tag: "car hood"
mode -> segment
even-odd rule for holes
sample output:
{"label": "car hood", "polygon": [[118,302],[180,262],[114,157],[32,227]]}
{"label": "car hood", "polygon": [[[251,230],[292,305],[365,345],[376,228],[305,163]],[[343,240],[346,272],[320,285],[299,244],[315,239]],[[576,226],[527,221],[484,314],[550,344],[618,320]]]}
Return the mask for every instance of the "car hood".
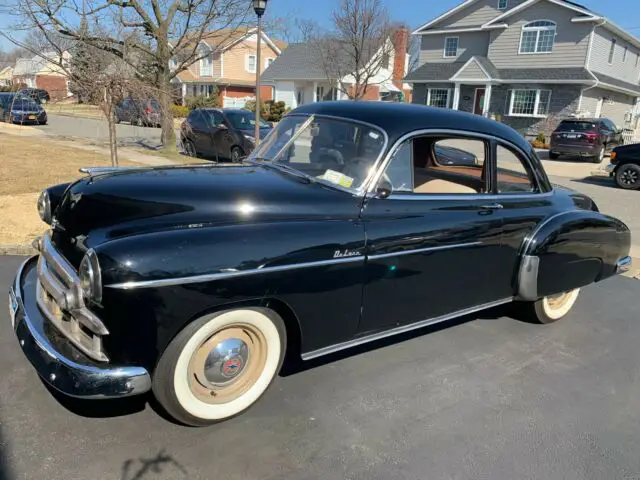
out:
{"label": "car hood", "polygon": [[342,215],[352,217],[358,213],[358,197],[269,167],[257,165],[220,167],[205,165],[127,170],[86,177],[68,187],[54,213],[54,242],[62,248],[65,243],[91,248],[110,240],[126,236],[178,228],[200,228],[234,224],[317,218],[336,218]]}

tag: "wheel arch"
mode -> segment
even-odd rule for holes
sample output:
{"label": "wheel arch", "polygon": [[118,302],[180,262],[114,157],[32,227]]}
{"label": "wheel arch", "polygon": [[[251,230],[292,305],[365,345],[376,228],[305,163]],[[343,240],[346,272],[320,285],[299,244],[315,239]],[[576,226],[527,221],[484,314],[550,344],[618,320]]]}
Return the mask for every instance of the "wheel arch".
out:
{"label": "wheel arch", "polygon": [[[164,348],[185,328],[196,320],[205,316],[221,312],[246,308],[257,308],[276,313],[283,322],[286,334],[285,353],[285,357],[283,368],[291,362],[295,362],[301,359],[302,332],[299,320],[292,307],[282,300],[275,297],[259,297],[261,298],[245,299],[240,301],[215,304],[207,307],[190,316],[180,327],[175,330],[170,338],[166,338]],[[156,365],[162,352],[161,351],[156,360]]]}
{"label": "wheel arch", "polygon": [[[582,287],[609,277],[617,273],[617,262],[629,255],[630,245],[630,233],[627,225],[614,218],[591,210],[570,210],[553,214],[541,222],[524,240],[519,253],[519,259],[515,282],[516,298],[520,300],[533,301],[545,296]],[[564,274],[558,276],[559,271]]]}

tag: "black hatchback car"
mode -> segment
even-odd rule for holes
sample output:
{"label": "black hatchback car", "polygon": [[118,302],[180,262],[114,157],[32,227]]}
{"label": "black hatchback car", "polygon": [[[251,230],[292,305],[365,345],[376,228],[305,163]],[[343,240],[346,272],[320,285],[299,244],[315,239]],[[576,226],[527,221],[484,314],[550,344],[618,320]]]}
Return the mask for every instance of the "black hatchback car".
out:
{"label": "black hatchback car", "polygon": [[38,124],[43,125],[47,123],[47,114],[43,107],[34,100],[15,93],[0,93],[0,119],[5,122],[9,123],[32,124]]}
{"label": "black hatchback car", "polygon": [[623,143],[622,132],[612,121],[606,118],[589,119],[582,118],[580,119],[567,119],[562,121],[551,135],[549,155],[550,159],[556,159],[561,155],[587,157],[594,163],[601,163],[606,153]]}
{"label": "black hatchback car", "polygon": [[[222,109],[204,108],[192,110],[181,126],[181,139],[184,150],[187,155],[195,157],[200,156],[217,159],[228,159],[235,163],[253,150],[255,145],[255,113],[242,109]],[[260,126],[260,134],[263,139],[272,129],[272,125],[262,119]]]}
{"label": "black hatchback car", "polygon": [[162,122],[161,108],[156,99],[140,99],[129,97],[115,107],[115,120],[117,124],[123,121],[128,122],[132,125],[148,127],[160,127]]}

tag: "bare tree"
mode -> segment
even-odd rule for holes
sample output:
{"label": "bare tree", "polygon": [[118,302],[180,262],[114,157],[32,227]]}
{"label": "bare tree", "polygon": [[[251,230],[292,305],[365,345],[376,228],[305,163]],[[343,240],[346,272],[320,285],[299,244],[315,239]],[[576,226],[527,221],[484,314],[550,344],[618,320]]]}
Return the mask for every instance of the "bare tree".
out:
{"label": "bare tree", "polygon": [[314,50],[320,61],[327,78],[331,82],[350,99],[357,100],[364,98],[371,86],[390,79],[380,77],[381,70],[391,67],[389,63],[393,48],[392,36],[394,29],[387,10],[381,0],[339,0],[338,5],[332,13],[332,28],[327,32],[323,32],[316,28],[309,33]]}
{"label": "bare tree", "polygon": [[[57,33],[113,55],[135,68],[139,67],[141,57],[153,72],[149,77],[155,82],[154,87],[164,114],[162,125],[162,144],[165,149],[176,149],[173,121],[169,107],[172,102],[172,80],[181,72],[197,61],[216,52],[201,48],[201,41],[210,34],[212,29],[230,36],[237,27],[244,24],[250,11],[250,2],[243,0],[87,0],[80,2],[73,0],[15,0],[17,8],[26,22],[25,27],[37,29],[45,34]],[[88,19],[89,24],[100,27],[100,34],[87,34],[83,30],[82,19]],[[138,56],[127,54],[127,50],[137,52]],[[216,44],[223,44],[222,38],[218,38]]]}

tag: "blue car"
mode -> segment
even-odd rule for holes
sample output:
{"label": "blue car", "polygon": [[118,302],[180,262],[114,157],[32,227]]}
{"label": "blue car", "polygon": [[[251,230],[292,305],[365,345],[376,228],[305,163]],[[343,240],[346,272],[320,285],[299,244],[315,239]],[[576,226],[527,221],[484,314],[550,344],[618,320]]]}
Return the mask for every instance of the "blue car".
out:
{"label": "blue car", "polygon": [[46,125],[47,121],[47,116],[46,112],[42,106],[32,99],[20,95],[15,93],[0,93],[0,119],[5,122],[9,123],[30,124]]}

